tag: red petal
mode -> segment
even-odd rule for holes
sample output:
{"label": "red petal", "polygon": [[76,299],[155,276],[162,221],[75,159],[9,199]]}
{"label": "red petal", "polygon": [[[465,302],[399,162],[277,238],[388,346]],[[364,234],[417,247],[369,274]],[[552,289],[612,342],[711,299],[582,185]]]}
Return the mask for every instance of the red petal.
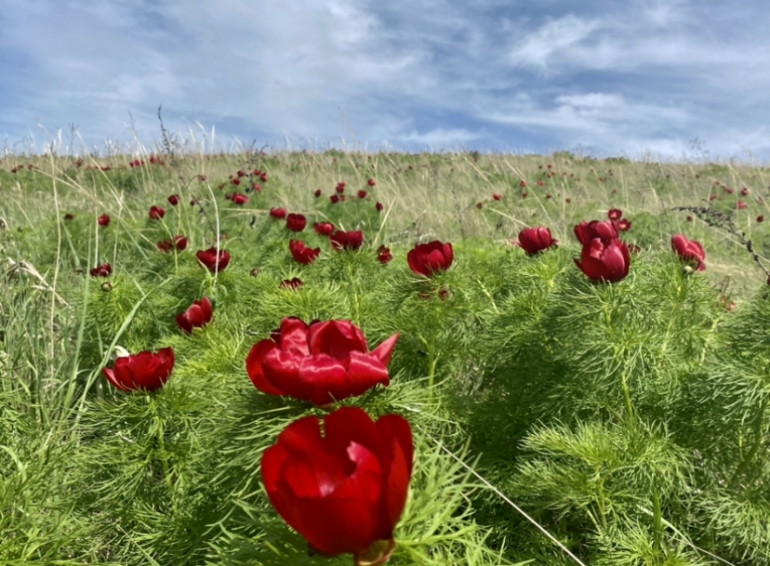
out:
{"label": "red petal", "polygon": [[371,353],[375,357],[381,361],[383,365],[387,366],[389,363],[396,343],[399,337],[399,333],[396,333],[376,347]]}
{"label": "red petal", "polygon": [[267,339],[256,343],[251,349],[247,357],[246,363],[247,372],[252,382],[257,389],[265,393],[272,395],[286,395],[283,391],[275,386],[269,381],[266,378],[262,367],[262,363],[266,354],[278,346],[271,340]]}

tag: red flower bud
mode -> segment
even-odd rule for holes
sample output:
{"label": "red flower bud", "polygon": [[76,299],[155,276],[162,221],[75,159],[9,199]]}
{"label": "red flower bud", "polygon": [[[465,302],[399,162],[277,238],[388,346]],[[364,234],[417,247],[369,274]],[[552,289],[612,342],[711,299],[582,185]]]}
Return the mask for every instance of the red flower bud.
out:
{"label": "red flower bud", "polygon": [[299,232],[303,231],[306,226],[306,218],[304,215],[295,213],[289,213],[286,221],[286,225],[289,230],[293,232]]}
{"label": "red flower bud", "polygon": [[359,407],[345,407],[323,417],[324,433],[322,437],[318,416],[309,416],[297,420],[281,432],[275,444],[264,451],[261,464],[262,477],[269,500],[288,525],[302,535],[315,550],[329,556],[352,553],[357,564],[384,564],[394,549],[393,532],[405,506],[413,465],[414,445],[410,426],[407,420],[397,415],[384,415],[375,422]]}
{"label": "red flower bud", "polygon": [[367,191],[363,190],[359,190],[357,194],[357,196],[361,199],[362,199],[366,198],[367,194]]}
{"label": "red flower bud", "polygon": [[171,347],[160,349],[156,355],[150,351],[143,351],[137,354],[117,358],[112,368],[102,368],[103,374],[112,385],[121,391],[132,391],[137,390],[154,391],[161,388],[169,378],[174,365],[174,353]]}
{"label": "red flower bud", "polygon": [[330,196],[330,202],[333,204],[335,204],[339,202],[340,200],[340,196],[336,194]]}
{"label": "red flower bud", "polygon": [[764,215],[760,215],[756,218],[756,222],[759,223],[763,222],[764,220]]}
{"label": "red flower bud", "polygon": [[103,277],[105,278],[110,276],[112,272],[111,265],[108,263],[104,263],[100,265],[91,269],[90,273],[92,277]]}
{"label": "red flower bud", "polygon": [[373,179],[369,178],[367,181],[368,186],[373,187],[377,184],[376,183]]}
{"label": "red flower bud", "polygon": [[383,207],[382,203],[378,202],[377,202],[375,206],[377,212],[381,212],[382,211],[384,207]]}
{"label": "red flower bud", "polygon": [[343,249],[348,250],[357,250],[363,245],[363,233],[361,230],[351,231],[336,230],[330,237],[330,241],[335,250],[339,251]]}
{"label": "red flower bud", "polygon": [[232,195],[231,199],[233,203],[240,206],[241,205],[248,203],[249,199],[249,197],[243,194],[236,192]]}
{"label": "red flower bud", "polygon": [[287,213],[286,209],[282,208],[271,208],[270,211],[270,216],[275,219],[282,219],[286,217]]}
{"label": "red flower bud", "polygon": [[149,213],[149,217],[154,220],[159,220],[163,218],[165,214],[165,210],[162,208],[154,205],[150,207]]}
{"label": "red flower bud", "polygon": [[100,226],[107,227],[109,224],[111,220],[110,216],[108,214],[104,214],[98,218],[98,223]]}
{"label": "red flower bud", "polygon": [[615,239],[606,244],[601,238],[597,237],[583,245],[580,262],[575,258],[575,264],[593,281],[615,282],[620,281],[628,275],[630,263],[630,253],[626,244],[619,240]]}
{"label": "red flower bud", "polygon": [[497,201],[501,201],[502,200],[502,196],[499,194],[494,194],[493,193],[492,198]]}
{"label": "red flower bud", "polygon": [[199,262],[205,266],[210,272],[214,273],[218,271],[220,272],[224,270],[230,262],[231,256],[227,251],[220,249],[218,255],[215,247],[212,247],[206,250],[201,250],[196,253],[196,256]]}
{"label": "red flower bud", "polygon": [[321,189],[317,189],[314,193],[314,195],[317,199],[318,198],[322,195],[322,193]]}
{"label": "red flower bud", "polygon": [[344,182],[340,182],[336,185],[335,189],[337,193],[343,193],[346,185]]}
{"label": "red flower bud", "polygon": [[186,237],[180,235],[176,235],[173,240],[169,239],[157,242],[157,246],[160,251],[166,253],[171,251],[175,249],[179,251],[182,251],[187,248],[188,240]]}
{"label": "red flower bud", "polygon": [[671,239],[672,248],[679,256],[682,260],[697,262],[697,271],[703,271],[706,267],[704,262],[705,258],[705,251],[703,247],[699,242],[690,240],[682,234],[674,234]]}
{"label": "red flower bud", "polygon": [[334,229],[334,225],[329,222],[322,222],[320,223],[316,222],[313,226],[316,233],[322,236],[329,236],[333,233]]}
{"label": "red flower bud", "polygon": [[453,261],[453,249],[451,243],[444,243],[437,240],[428,243],[417,245],[407,253],[407,260],[410,268],[414,273],[428,277],[432,277],[435,273],[447,270],[451,265]]}
{"label": "red flower bud", "polygon": [[736,208],[740,210],[743,209],[747,208],[747,204],[742,200],[738,200],[736,203]]}
{"label": "red flower bud", "polygon": [[378,249],[378,255],[377,259],[381,264],[385,265],[390,262],[393,258],[392,254],[389,248],[382,244]]}
{"label": "red flower bud", "polygon": [[195,300],[191,306],[183,313],[176,316],[176,323],[185,333],[190,334],[193,328],[200,328],[211,322],[213,313],[211,302],[205,297],[201,300]]}
{"label": "red flower bud", "polygon": [[306,246],[304,242],[295,240],[290,240],[289,247],[290,252],[294,260],[301,264],[309,264],[316,260],[320,252],[320,247],[318,248],[312,249]]}
{"label": "red flower bud", "polygon": [[514,242],[530,255],[535,255],[541,251],[546,250],[557,245],[558,241],[553,239],[549,228],[540,226],[535,228],[528,228],[521,230],[518,236],[518,242]]}
{"label": "red flower bud", "polygon": [[177,206],[179,202],[179,196],[175,194],[171,194],[167,199],[169,203],[173,206]]}
{"label": "red flower bud", "polygon": [[385,386],[389,385],[388,364],[399,334],[393,335],[370,353],[365,337],[359,328],[350,321],[340,320],[313,323],[308,325],[296,318],[284,318],[279,332],[270,339],[262,340],[253,346],[246,361],[247,371],[253,383],[259,390],[272,395],[286,395],[311,402],[317,405],[324,405],[350,397],[361,395],[379,383]]}

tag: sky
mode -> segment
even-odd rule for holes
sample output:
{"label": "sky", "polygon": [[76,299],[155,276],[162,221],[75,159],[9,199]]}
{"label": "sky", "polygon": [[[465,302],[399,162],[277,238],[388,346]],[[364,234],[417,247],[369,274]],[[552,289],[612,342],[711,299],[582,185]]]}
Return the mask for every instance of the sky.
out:
{"label": "sky", "polygon": [[42,151],[53,142],[59,152],[107,151],[109,147],[149,148],[161,138],[157,112],[161,104],[165,128],[189,148],[230,152],[249,145],[318,150],[334,147],[365,150],[514,152],[543,154],[567,150],[597,157],[624,156],[631,158],[770,160],[770,12],[760,0],[719,1],[711,0],[475,0],[468,2],[441,0],[0,0],[0,148],[13,152]]}

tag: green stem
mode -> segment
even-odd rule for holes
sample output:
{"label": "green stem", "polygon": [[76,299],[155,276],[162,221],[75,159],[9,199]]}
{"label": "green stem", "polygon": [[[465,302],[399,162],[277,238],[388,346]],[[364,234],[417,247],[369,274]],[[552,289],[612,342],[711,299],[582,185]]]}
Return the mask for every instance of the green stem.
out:
{"label": "green stem", "polygon": [[627,415],[628,423],[633,426],[635,423],[635,415],[631,399],[626,377],[626,372],[624,371],[622,375],[622,386]]}
{"label": "green stem", "polygon": [[768,403],[766,398],[762,403],[759,411],[754,420],[754,428],[755,440],[749,451],[739,464],[730,480],[729,484],[731,488],[735,488],[741,476],[746,472],[760,448],[763,440],[762,427],[764,419],[764,415]]}
{"label": "green stem", "polygon": [[172,507],[176,507],[174,500],[174,480],[173,475],[170,469],[165,446],[164,431],[163,422],[161,418],[157,413],[157,408],[153,397],[150,401],[153,406],[154,419],[156,424],[158,442],[159,446],[159,457],[162,467],[165,481],[169,492],[169,496],[172,502]]}
{"label": "green stem", "polygon": [[352,264],[349,260],[347,263],[347,269],[348,279],[350,284],[351,292],[353,296],[354,304],[354,320],[356,325],[360,327],[361,321],[360,322],[361,315],[361,311],[360,298],[357,292],[355,281],[353,274],[353,268]]}

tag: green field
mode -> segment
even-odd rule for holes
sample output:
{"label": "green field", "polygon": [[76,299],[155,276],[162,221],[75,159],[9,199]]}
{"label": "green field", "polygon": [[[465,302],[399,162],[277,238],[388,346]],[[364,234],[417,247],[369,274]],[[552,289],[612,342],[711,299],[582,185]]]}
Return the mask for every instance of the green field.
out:
{"label": "green field", "polygon": [[[770,168],[739,163],[670,163],[585,158],[562,151],[549,156],[461,153],[261,152],[209,155],[167,147],[161,154],[102,157],[5,156],[0,167],[0,564],[53,564],[352,564],[351,555],[321,557],[272,509],[261,480],[260,461],[282,430],[302,416],[327,414],[332,408],[262,393],[250,381],[245,362],[251,348],[292,316],[306,321],[349,320],[361,328],[371,348],[400,333],[389,367],[390,383],[338,404],[363,408],[371,416],[399,414],[410,421],[416,450],[407,505],[394,534],[397,546],[388,564],[583,564],[630,566],[723,564],[770,565],[770,261]],[[582,250],[572,230],[580,221],[603,220],[616,207],[632,225],[620,238],[635,245],[628,276],[613,284],[592,282],[574,265]],[[152,393],[117,391],[100,371],[114,362],[116,346],[132,354],[172,346],[176,361],[167,385]],[[406,255],[416,244],[435,240],[453,243],[454,261],[449,269],[428,279],[410,271]],[[521,228],[548,226],[560,245],[531,257],[513,243]],[[338,251],[312,228],[315,221],[364,232],[362,248]],[[213,301],[213,321],[189,334],[181,331],[174,318],[204,296]],[[706,251],[705,271],[695,271],[670,249],[674,233],[699,241]],[[201,267],[195,253],[215,246],[231,254],[229,266],[214,274]],[[297,234],[269,214],[272,207],[307,216],[307,228]],[[288,250],[293,238],[321,251],[314,262],[301,265]],[[157,244],[178,234],[189,239],[185,251],[161,253]],[[91,277],[90,270],[108,262],[108,277]],[[382,245],[391,250],[392,262],[377,261]],[[163,207],[163,218],[151,219],[150,207]],[[295,277],[303,282],[296,290],[281,284]],[[249,197],[244,204],[233,203],[233,192]]]}

